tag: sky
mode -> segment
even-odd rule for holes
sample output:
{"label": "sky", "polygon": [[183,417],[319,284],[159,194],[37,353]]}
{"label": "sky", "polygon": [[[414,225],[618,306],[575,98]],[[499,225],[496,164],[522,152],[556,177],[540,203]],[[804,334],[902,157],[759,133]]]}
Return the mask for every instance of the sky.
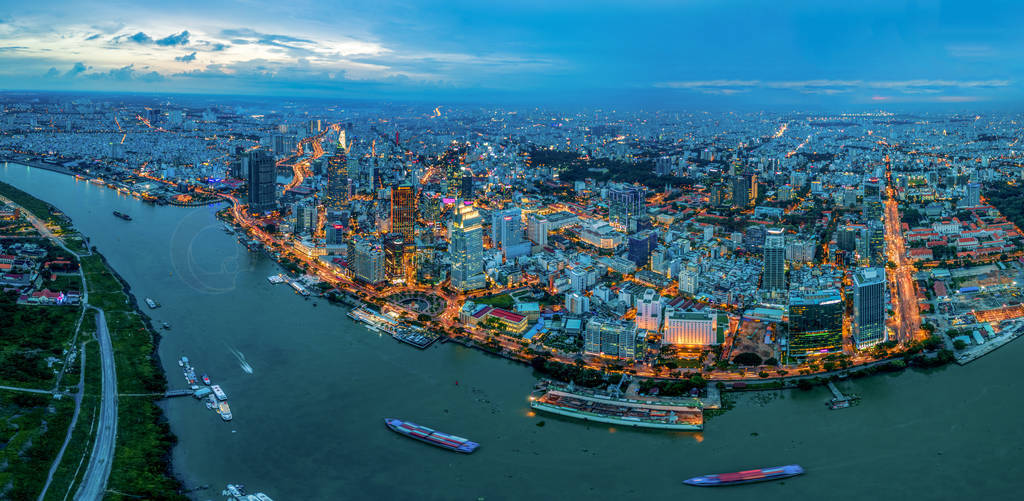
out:
{"label": "sky", "polygon": [[0,89],[222,94],[532,103],[576,103],[603,107],[626,103],[690,107],[800,107],[881,108],[897,105],[1020,108],[1024,100],[1024,1],[805,1],[799,0],[549,1],[378,0],[354,2],[291,0],[233,0],[122,2],[0,0]]}

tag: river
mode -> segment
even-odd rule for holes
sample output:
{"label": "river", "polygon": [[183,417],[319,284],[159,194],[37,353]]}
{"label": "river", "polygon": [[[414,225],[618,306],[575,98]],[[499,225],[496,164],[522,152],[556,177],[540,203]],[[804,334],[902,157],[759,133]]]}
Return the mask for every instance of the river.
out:
{"label": "river", "polygon": [[[842,390],[863,396],[860,406],[830,412],[824,404],[831,396],[826,389],[739,394],[736,408],[708,421],[703,433],[672,433],[609,428],[530,412],[526,397],[536,379],[530,368],[449,343],[421,351],[372,332],[348,319],[343,308],[301,298],[285,285],[271,285],[265,278],[280,271],[272,260],[246,251],[213,216],[214,208],[156,207],[65,175],[15,164],[2,164],[0,179],[60,207],[129,283],[138,298],[153,297],[163,305],[149,314],[172,325],[158,348],[171,388],[185,387],[176,359],[185,354],[227,392],[235,420],[227,423],[190,397],[162,403],[178,441],[173,453],[173,468],[189,488],[207,483],[213,488],[192,494],[196,500],[220,499],[219,490],[228,482],[241,482],[278,500],[363,499],[655,499],[698,495],[702,499],[800,499],[823,496],[838,500],[867,498],[946,499],[963,496],[1015,497],[1024,467],[1024,429],[1018,425],[1022,407],[1013,378],[1024,348],[1020,340],[969,365],[872,377],[839,384]],[[782,482],[706,490],[681,485],[689,476],[790,463],[802,463],[808,474]],[[470,438],[483,444],[474,455],[457,455],[400,437],[384,428],[383,417],[400,417]],[[133,215],[130,223],[111,216],[112,209]]]}

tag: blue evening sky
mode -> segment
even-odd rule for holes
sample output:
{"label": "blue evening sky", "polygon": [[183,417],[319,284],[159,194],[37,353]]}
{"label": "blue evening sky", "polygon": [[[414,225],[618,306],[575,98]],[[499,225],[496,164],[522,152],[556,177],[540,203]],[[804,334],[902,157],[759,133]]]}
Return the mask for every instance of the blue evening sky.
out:
{"label": "blue evening sky", "polygon": [[602,105],[614,103],[735,106],[795,106],[878,107],[884,104],[1020,107],[1024,91],[1024,2],[1002,1],[667,1],[405,1],[377,0],[358,2],[265,0],[122,2],[0,0],[0,89],[183,92],[399,99],[500,101]]}

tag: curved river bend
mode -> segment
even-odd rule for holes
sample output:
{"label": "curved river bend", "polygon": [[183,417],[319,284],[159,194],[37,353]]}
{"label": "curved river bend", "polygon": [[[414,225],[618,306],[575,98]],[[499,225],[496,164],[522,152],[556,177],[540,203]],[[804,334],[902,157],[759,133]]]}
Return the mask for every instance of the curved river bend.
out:
{"label": "curved river bend", "polygon": [[[1022,407],[1013,369],[1024,353],[1020,340],[968,366],[867,378],[839,385],[864,397],[860,406],[840,411],[826,410],[827,389],[740,395],[735,409],[708,421],[704,433],[670,433],[615,429],[530,413],[526,397],[536,379],[529,368],[451,344],[420,351],[369,331],[346,317],[344,309],[299,298],[287,286],[270,284],[265,278],[280,271],[269,258],[249,253],[214,219],[215,208],[155,207],[72,177],[14,164],[0,164],[0,178],[64,210],[132,286],[136,296],[156,298],[163,306],[147,313],[172,325],[158,348],[172,389],[185,386],[175,359],[184,354],[227,391],[235,419],[227,424],[192,398],[171,399],[163,405],[178,442],[173,455],[174,468],[189,487],[208,484],[213,488],[192,494],[197,499],[216,499],[224,483],[240,482],[282,500],[343,499],[657,499],[694,495],[716,499],[788,500],[824,496],[837,500],[870,498],[943,499],[961,496],[1007,498],[1017,494],[1024,469],[1024,428],[1018,425]],[[800,462],[809,473],[783,482],[699,491],[680,483],[689,476]],[[384,428],[383,417],[404,418],[479,441],[483,446],[473,456],[457,455],[398,436]],[[135,220],[127,223],[110,215],[114,209],[130,214]]]}

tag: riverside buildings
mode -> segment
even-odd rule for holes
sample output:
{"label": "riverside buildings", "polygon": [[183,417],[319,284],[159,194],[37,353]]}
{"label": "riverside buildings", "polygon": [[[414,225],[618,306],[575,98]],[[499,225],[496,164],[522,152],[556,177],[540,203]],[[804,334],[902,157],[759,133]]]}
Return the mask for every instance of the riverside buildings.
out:
{"label": "riverside buildings", "polygon": [[853,337],[858,350],[886,341],[885,322],[885,289],[886,285],[885,272],[884,268],[862,268],[853,274],[854,290]]}
{"label": "riverside buildings", "polygon": [[449,226],[449,255],[451,263],[451,269],[450,278],[452,287],[457,290],[464,291],[479,289],[484,287],[486,278],[483,271],[483,240],[482,219],[478,211],[470,205],[458,204],[453,219]]}

